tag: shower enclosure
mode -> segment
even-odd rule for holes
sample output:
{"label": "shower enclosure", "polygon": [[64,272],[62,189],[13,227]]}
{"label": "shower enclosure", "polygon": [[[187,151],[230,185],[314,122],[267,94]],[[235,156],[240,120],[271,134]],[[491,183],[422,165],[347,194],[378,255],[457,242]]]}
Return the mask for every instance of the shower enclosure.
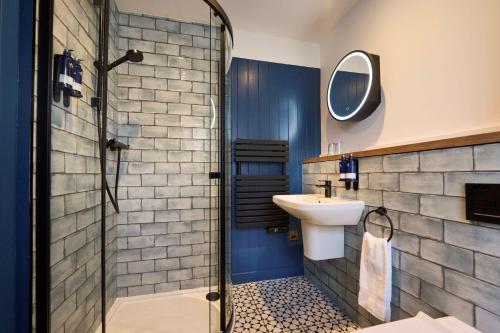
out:
{"label": "shower enclosure", "polygon": [[[112,315],[120,311],[119,305],[130,300],[157,300],[163,297],[178,297],[192,291],[191,295],[203,295],[197,300],[201,310],[179,309],[184,315],[206,317],[206,332],[229,331],[232,318],[229,241],[230,237],[230,171],[231,154],[228,99],[226,75],[230,65],[233,37],[229,18],[216,0],[193,0],[192,10],[204,13],[202,22],[135,12],[120,12],[120,0],[39,0],[37,4],[37,63],[33,184],[35,189],[33,203],[34,219],[33,332],[113,332]],[[83,69],[83,82],[71,77],[70,87],[62,85],[61,78],[74,73],[77,62]],[[59,59],[66,49],[71,53],[67,74]],[[166,331],[180,323],[166,322]],[[155,320],[162,321],[161,314],[173,310],[165,308]],[[148,328],[135,327],[135,331],[147,332]]]}

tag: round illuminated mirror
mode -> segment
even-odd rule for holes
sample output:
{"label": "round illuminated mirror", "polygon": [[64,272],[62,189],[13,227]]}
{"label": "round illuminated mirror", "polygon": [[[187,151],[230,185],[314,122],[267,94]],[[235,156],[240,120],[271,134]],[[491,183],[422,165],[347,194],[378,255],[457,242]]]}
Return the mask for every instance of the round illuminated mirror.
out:
{"label": "round illuminated mirror", "polygon": [[328,106],[330,114],[337,120],[342,121],[350,120],[359,121],[364,119],[374,112],[381,102],[379,56],[360,51],[353,51],[345,56],[336,67],[330,79],[328,87]]}

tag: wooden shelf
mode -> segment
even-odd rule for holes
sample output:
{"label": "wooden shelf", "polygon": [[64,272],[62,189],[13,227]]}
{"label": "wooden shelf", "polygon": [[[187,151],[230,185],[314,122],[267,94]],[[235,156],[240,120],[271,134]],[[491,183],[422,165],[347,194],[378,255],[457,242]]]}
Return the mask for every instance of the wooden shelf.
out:
{"label": "wooden shelf", "polygon": [[[484,133],[451,138],[434,140],[424,142],[372,149],[356,152],[352,152],[354,157],[367,157],[414,152],[433,150],[469,146],[493,143],[497,143],[500,142],[500,131],[496,131],[494,132]],[[303,164],[337,160],[341,159],[341,154],[333,155],[304,159]]]}

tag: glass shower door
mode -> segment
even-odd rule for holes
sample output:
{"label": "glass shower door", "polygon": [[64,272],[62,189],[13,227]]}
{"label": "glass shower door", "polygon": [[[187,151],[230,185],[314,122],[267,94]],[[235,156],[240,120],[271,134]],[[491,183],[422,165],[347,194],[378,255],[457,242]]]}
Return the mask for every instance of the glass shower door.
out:
{"label": "glass shower door", "polygon": [[218,76],[219,70],[220,44],[220,25],[214,14],[213,10],[210,8],[210,24],[207,28],[209,43],[209,47],[208,52],[205,56],[209,70],[208,75],[209,93],[207,102],[210,106],[210,118],[206,125],[208,127],[210,135],[209,145],[210,153],[210,183],[209,187],[210,199],[210,229],[209,233],[210,241],[209,270],[209,291],[208,298],[211,303],[209,309],[210,324],[209,333],[220,332],[220,311],[221,307],[220,298],[220,251],[221,247],[219,234],[220,204],[219,198],[220,192],[219,188],[221,171],[219,163],[220,139],[219,133],[220,121],[220,112]]}
{"label": "glass shower door", "polygon": [[210,185],[210,235],[211,239],[210,256],[210,269],[209,288],[210,294],[215,300],[210,308],[211,332],[225,331],[232,317],[230,269],[230,246],[231,212],[230,202],[231,188],[231,173],[224,170],[230,170],[231,158],[230,119],[230,114],[226,107],[227,103],[226,75],[227,69],[230,64],[230,51],[232,47],[232,40],[226,29],[225,25],[215,11],[211,9],[210,48],[209,60],[210,64],[210,71],[209,75],[211,116],[210,127],[210,169],[212,177]]}

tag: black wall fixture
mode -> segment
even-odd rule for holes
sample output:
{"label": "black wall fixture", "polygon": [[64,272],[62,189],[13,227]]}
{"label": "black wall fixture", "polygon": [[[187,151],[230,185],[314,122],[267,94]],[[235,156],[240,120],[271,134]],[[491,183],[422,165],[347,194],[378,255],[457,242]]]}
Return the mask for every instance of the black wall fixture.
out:
{"label": "black wall fixture", "polygon": [[357,50],[351,52],[344,56],[335,68],[330,79],[327,92],[327,102],[330,114],[338,121],[360,121],[371,115],[377,108],[380,104],[381,100],[380,69],[380,63],[379,56],[362,51]]}
{"label": "black wall fixture", "polygon": [[465,184],[466,196],[466,219],[468,220],[485,222],[497,224],[500,224],[500,184],[480,184],[468,183]]}

